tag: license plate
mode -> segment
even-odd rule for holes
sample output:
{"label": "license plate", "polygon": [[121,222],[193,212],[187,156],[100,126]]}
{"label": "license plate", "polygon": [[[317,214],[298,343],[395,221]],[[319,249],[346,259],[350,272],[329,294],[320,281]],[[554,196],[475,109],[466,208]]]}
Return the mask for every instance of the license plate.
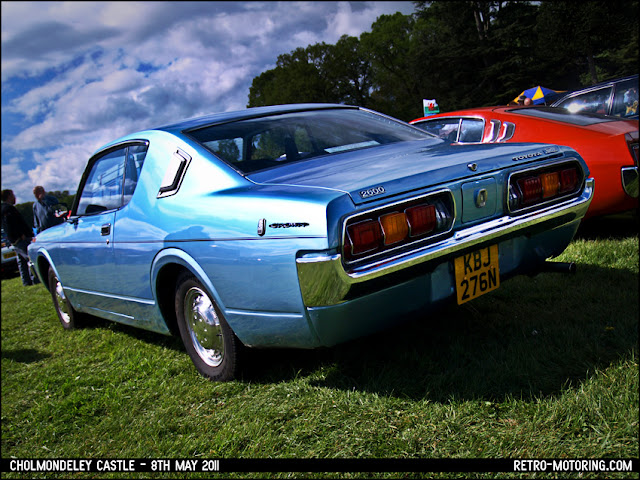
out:
{"label": "license plate", "polygon": [[12,251],[5,253],[3,253],[3,258],[6,259],[11,258],[16,256],[16,252]]}
{"label": "license plate", "polygon": [[498,288],[500,283],[498,249],[497,244],[492,246],[480,249],[460,257],[454,259],[457,299],[457,303],[461,304],[471,300]]}

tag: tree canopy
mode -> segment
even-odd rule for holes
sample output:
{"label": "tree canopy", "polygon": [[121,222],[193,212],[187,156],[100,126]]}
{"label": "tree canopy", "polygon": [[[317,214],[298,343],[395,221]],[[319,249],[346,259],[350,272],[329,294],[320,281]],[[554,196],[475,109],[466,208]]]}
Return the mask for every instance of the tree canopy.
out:
{"label": "tree canopy", "polygon": [[275,68],[264,72],[253,80],[249,95],[248,107],[289,103],[324,102],[352,104],[371,108],[405,120],[422,116],[422,99],[436,99],[441,111],[508,103],[524,89],[539,85],[558,90],[571,90],[616,77],[638,73],[638,0],[574,1],[465,1],[416,2],[416,12],[411,15],[396,14],[380,16],[373,24],[370,31],[357,37],[343,36],[334,46],[322,42],[279,55]]}

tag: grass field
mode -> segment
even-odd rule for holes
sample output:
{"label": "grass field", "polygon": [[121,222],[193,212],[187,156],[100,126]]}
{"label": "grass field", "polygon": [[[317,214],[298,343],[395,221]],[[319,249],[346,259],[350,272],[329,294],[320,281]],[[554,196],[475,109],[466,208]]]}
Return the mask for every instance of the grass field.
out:
{"label": "grass field", "polygon": [[[250,353],[250,364],[240,380],[220,385],[198,376],[179,340],[96,319],[90,328],[63,332],[44,286],[24,288],[17,277],[2,280],[2,458],[393,458],[639,458],[638,426],[638,226],[623,216],[586,225],[559,260],[577,262],[577,275],[548,273],[505,281],[498,290],[459,307],[452,305],[435,314],[416,316],[399,328],[332,348],[314,351],[262,350]],[[233,474],[237,477],[420,477],[424,476],[490,478],[496,474],[416,473],[359,474],[355,473],[305,474],[279,473]],[[512,477],[557,478],[552,474],[499,474]],[[602,478],[603,474],[559,474],[563,478]],[[72,478],[118,477],[122,475],[75,473]],[[637,473],[614,473],[609,478],[637,478]],[[146,473],[124,477],[176,477]],[[19,478],[19,474],[3,473],[2,478]],[[46,478],[62,478],[68,475],[47,474]]]}

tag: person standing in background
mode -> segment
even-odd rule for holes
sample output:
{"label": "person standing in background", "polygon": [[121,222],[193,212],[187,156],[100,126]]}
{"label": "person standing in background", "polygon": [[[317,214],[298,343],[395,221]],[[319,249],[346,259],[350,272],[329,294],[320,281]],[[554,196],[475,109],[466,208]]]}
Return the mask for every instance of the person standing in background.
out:
{"label": "person standing in background", "polygon": [[8,239],[14,248],[17,254],[17,260],[19,272],[24,286],[30,286],[40,282],[38,278],[33,275],[28,266],[29,259],[27,249],[33,238],[33,232],[18,210],[15,208],[16,198],[12,190],[7,189],[2,191],[2,204],[1,208],[2,222],[2,226]]}
{"label": "person standing in background", "polygon": [[41,186],[37,186],[32,190],[37,201],[33,203],[33,210],[34,226],[36,230],[36,234],[46,229],[63,222],[65,218],[56,217],[54,207],[59,203],[57,199],[50,195],[46,195],[45,189]]}

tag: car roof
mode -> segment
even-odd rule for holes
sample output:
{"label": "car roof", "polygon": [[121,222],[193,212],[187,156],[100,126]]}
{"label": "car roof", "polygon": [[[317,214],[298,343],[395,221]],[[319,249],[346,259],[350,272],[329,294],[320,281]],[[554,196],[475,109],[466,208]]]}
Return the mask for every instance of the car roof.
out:
{"label": "car roof", "polygon": [[634,79],[634,78],[638,79],[638,74],[612,79],[595,84],[590,86],[586,86],[582,88],[575,89],[571,93],[579,91],[584,90],[601,87]]}
{"label": "car roof", "polygon": [[269,115],[304,111],[328,109],[357,109],[358,107],[348,105],[336,104],[332,104],[310,103],[311,104],[290,104],[260,107],[249,108],[242,110],[217,113],[185,120],[176,123],[153,128],[153,130],[161,130],[174,133],[186,131],[221,123],[259,117]]}
{"label": "car roof", "polygon": [[570,113],[564,108],[545,106],[521,106],[504,106],[482,107],[453,111],[420,118],[410,121],[414,123],[450,117],[484,117],[489,118],[492,114],[503,115],[521,115],[533,120],[552,121],[559,122],[576,126],[588,126],[600,123],[606,123],[624,121],[625,119],[598,114],[584,113]]}
{"label": "car roof", "polygon": [[555,100],[551,105],[554,106],[571,97],[577,94],[584,93],[594,90],[597,90],[601,88],[631,80],[638,79],[638,74],[612,79],[606,81],[600,82],[596,84],[575,89],[568,92]]}

